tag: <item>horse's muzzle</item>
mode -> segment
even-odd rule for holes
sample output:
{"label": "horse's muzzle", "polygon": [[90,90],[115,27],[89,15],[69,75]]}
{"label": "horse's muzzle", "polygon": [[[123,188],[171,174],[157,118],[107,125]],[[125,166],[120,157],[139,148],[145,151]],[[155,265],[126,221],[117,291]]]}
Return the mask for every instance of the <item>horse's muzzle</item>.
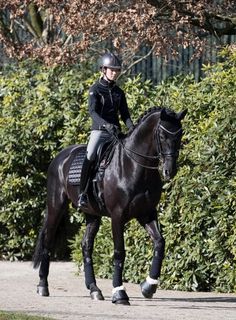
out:
{"label": "horse's muzzle", "polygon": [[162,172],[163,178],[166,182],[167,181],[171,179],[175,176],[177,172],[176,159],[172,158],[173,157],[168,157],[168,159],[165,159],[164,164],[163,162],[163,167]]}

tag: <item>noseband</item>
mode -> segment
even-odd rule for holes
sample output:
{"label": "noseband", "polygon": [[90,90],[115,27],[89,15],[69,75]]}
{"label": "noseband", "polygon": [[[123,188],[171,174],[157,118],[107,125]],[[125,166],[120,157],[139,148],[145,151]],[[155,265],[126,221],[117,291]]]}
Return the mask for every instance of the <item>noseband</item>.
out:
{"label": "noseband", "polygon": [[160,139],[160,130],[162,130],[171,135],[177,135],[182,132],[182,128],[178,129],[177,131],[173,132],[170,131],[160,124],[159,124],[156,129],[154,134],[154,138],[157,142],[157,155],[151,156],[153,155],[145,155],[126,147],[122,141],[116,137],[117,142],[120,144],[125,151],[127,156],[141,166],[145,168],[152,169],[157,169],[160,167],[156,166],[152,166],[144,165],[135,159],[133,155],[137,155],[145,160],[160,160],[164,157],[174,157],[178,156],[178,154],[179,150],[174,151],[176,152],[164,153],[163,150]]}

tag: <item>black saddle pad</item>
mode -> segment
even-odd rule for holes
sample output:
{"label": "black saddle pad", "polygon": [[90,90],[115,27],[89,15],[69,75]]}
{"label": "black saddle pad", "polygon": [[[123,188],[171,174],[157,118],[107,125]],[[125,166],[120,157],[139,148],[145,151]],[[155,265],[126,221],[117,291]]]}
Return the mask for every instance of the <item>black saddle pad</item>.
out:
{"label": "black saddle pad", "polygon": [[[74,157],[71,163],[68,175],[68,182],[70,185],[79,186],[80,184],[81,174],[83,162],[86,155],[86,145],[84,145],[79,147],[72,151]],[[99,146],[97,153],[96,163],[95,168],[95,172],[97,172],[99,168],[102,169],[102,176],[104,173],[104,171],[106,167],[109,163],[112,157],[116,142],[115,140],[113,141],[107,141]],[[100,180],[101,178],[101,173],[100,175]]]}
{"label": "black saddle pad", "polygon": [[83,163],[86,153],[86,146],[83,146],[73,151],[74,155],[74,159],[73,159],[69,170],[68,177],[68,182],[69,184],[77,186],[80,185],[81,172]]}

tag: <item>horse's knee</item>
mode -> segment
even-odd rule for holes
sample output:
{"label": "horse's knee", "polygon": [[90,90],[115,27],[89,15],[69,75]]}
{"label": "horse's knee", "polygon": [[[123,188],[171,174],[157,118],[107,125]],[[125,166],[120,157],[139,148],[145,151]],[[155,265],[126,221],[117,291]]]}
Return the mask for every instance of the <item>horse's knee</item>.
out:
{"label": "horse's knee", "polygon": [[164,257],[165,245],[165,239],[161,236],[160,238],[155,241],[154,242],[154,256],[158,256],[162,258]]}

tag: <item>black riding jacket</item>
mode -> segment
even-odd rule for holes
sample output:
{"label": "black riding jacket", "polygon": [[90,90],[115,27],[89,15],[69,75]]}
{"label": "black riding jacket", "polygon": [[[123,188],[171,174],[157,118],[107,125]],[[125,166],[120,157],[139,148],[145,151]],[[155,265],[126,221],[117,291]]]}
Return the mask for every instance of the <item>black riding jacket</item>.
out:
{"label": "black riding jacket", "polygon": [[[109,82],[102,78],[101,78],[90,88],[89,93],[89,112],[91,116],[92,120],[92,130],[101,129],[104,124],[110,123],[115,125],[120,128],[119,119],[119,113],[124,123],[129,127],[131,122],[129,112],[125,95],[122,89],[121,89],[113,82]],[[128,118],[130,120],[127,122]]]}

